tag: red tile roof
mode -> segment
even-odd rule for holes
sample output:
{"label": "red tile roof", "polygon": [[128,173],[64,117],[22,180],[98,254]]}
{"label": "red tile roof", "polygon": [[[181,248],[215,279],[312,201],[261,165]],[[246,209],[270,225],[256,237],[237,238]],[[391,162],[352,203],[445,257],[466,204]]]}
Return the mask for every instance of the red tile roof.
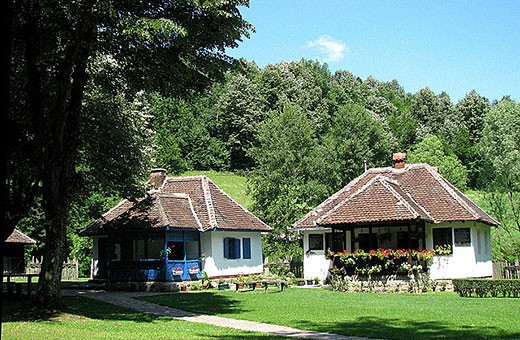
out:
{"label": "red tile roof", "polygon": [[10,236],[5,240],[5,243],[29,244],[35,244],[36,242],[35,240],[17,230],[18,229],[14,229]]}
{"label": "red tile roof", "polygon": [[388,168],[376,168],[370,169],[316,207],[292,226],[296,229],[313,228],[317,226],[322,226],[326,227],[341,224],[348,225],[421,220],[432,223],[439,223],[449,221],[478,221],[495,226],[499,223],[491,217],[466,196],[440,175],[436,169],[427,164],[408,164],[404,169]]}
{"label": "red tile roof", "polygon": [[193,176],[189,177],[167,177],[162,185],[158,189],[150,191],[148,196],[133,202],[125,199],[79,233],[84,236],[103,234],[105,229],[121,228],[130,229],[163,228],[167,227],[196,229],[202,231],[217,229],[230,230],[240,230],[271,231],[270,227],[240,205],[220,189],[207,176]]}

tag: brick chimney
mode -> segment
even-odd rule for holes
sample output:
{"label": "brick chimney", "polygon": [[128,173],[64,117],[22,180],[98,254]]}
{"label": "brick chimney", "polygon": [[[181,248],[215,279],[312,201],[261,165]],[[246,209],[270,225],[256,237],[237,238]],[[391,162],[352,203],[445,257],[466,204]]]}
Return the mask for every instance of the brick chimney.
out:
{"label": "brick chimney", "polygon": [[406,163],[406,153],[395,153],[393,154],[394,168],[399,169],[401,169],[405,167]]}
{"label": "brick chimney", "polygon": [[166,170],[161,168],[155,168],[150,170],[150,178],[148,182],[148,184],[156,187],[160,187],[163,183],[166,178]]}

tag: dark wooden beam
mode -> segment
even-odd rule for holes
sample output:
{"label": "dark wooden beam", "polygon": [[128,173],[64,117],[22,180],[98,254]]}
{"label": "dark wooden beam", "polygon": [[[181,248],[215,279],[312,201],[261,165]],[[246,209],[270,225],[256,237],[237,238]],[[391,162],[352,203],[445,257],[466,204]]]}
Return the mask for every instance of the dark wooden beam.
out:
{"label": "dark wooden beam", "polygon": [[373,244],[373,227],[371,226],[369,226],[369,250],[373,250],[374,249]]}
{"label": "dark wooden beam", "polygon": [[350,251],[352,252],[355,251],[355,232],[353,227],[350,227],[350,239],[351,247]]}

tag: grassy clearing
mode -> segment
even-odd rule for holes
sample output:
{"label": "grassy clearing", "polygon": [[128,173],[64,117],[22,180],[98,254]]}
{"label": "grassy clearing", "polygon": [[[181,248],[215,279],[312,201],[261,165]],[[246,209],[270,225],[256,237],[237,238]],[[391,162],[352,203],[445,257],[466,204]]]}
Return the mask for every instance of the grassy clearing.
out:
{"label": "grassy clearing", "polygon": [[240,292],[222,291],[194,292],[148,297],[145,300],[169,306],[173,306],[187,310],[233,318],[244,319],[324,332],[330,332],[353,336],[394,339],[483,339],[487,338],[504,339],[520,339],[520,304],[518,299],[497,298],[493,299],[461,298],[456,293],[433,293],[417,295],[407,294],[341,293],[319,289],[301,289],[293,288],[283,292],[274,292],[267,294],[260,292]]}
{"label": "grassy clearing", "polygon": [[250,209],[252,205],[252,201],[251,197],[247,193],[247,180],[245,177],[229,172],[201,171],[189,171],[182,174],[184,176],[205,175],[211,179],[214,183],[235,200],[245,208]]}
{"label": "grassy clearing", "polygon": [[279,339],[279,337],[273,337],[260,333],[253,333],[227,328],[170,319],[132,311],[109,304],[80,297],[68,297],[64,299],[68,310],[61,313],[42,315],[31,313],[29,301],[22,302],[9,300],[3,302],[1,339],[157,339],[264,339]]}

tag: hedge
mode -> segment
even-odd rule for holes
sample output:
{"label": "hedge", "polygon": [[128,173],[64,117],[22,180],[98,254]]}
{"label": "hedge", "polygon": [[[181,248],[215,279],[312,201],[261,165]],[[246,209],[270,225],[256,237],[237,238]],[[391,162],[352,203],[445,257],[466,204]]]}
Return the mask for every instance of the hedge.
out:
{"label": "hedge", "polygon": [[458,292],[461,297],[469,297],[473,296],[480,297],[496,297],[500,296],[505,297],[512,297],[516,298],[520,297],[520,279],[452,279],[455,291]]}

